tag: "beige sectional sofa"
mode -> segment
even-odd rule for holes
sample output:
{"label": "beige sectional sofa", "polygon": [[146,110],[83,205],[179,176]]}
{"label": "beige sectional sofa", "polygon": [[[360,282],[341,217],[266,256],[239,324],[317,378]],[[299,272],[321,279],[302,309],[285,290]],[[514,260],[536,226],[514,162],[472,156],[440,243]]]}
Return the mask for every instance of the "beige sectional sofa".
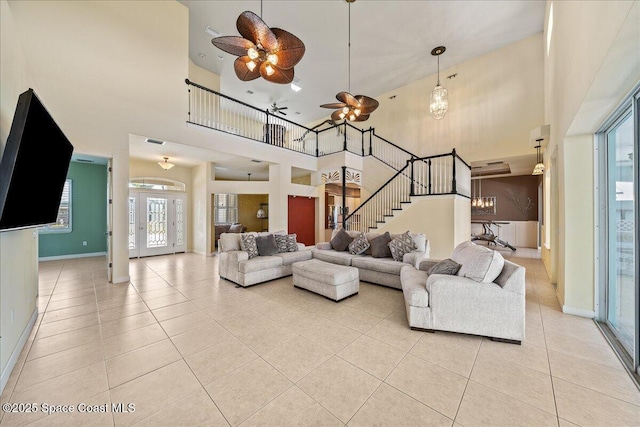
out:
{"label": "beige sectional sofa", "polygon": [[417,266],[404,266],[400,276],[409,326],[413,329],[432,331],[438,330],[486,336],[496,340],[521,344],[525,335],[525,268],[502,258],[499,252],[467,241],[457,246],[450,258],[461,266],[456,274],[429,274],[430,269],[440,261],[436,260],[424,260]]}
{"label": "beige sectional sofa", "polygon": [[[323,242],[316,244],[315,248],[311,250],[313,258],[336,264],[356,267],[359,272],[359,280],[398,289],[402,289],[400,274],[403,267],[408,265],[417,267],[421,261],[428,259],[430,250],[429,242],[423,233],[410,233],[416,247],[413,251],[404,254],[402,261],[395,261],[392,257],[376,258],[369,254],[354,255],[347,251],[338,251],[332,249],[331,242]],[[382,233],[365,233],[367,240],[371,241],[375,238],[381,236]],[[360,232],[348,231],[350,236],[355,238]],[[338,231],[334,230],[332,234],[332,240]],[[399,235],[390,234],[392,239]]]}
{"label": "beige sectional sofa", "polygon": [[[312,258],[311,247],[306,247],[301,243],[297,243],[298,251],[279,253],[270,256],[257,256],[250,259],[248,252],[241,250],[241,234],[231,233],[222,233],[218,242],[219,272],[220,277],[245,287],[287,276],[292,275],[292,264],[295,262],[308,260]],[[258,235],[267,233],[253,233]]]}

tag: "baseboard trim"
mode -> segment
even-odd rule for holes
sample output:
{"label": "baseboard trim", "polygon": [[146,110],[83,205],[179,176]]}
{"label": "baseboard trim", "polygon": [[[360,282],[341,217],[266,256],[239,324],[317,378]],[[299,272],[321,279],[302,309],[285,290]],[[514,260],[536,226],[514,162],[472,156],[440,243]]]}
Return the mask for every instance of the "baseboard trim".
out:
{"label": "baseboard trim", "polygon": [[56,256],[42,257],[37,258],[40,261],[48,261],[59,260],[72,259],[90,257],[102,256],[106,256],[108,254],[105,252],[96,252],[92,253],[74,254]]}
{"label": "baseboard trim", "polygon": [[37,319],[38,315],[38,310],[36,306],[33,313],[18,342],[13,352],[9,358],[6,366],[4,370],[0,376],[0,393],[1,395],[5,387],[29,336]]}
{"label": "baseboard trim", "polygon": [[129,282],[130,280],[130,276],[127,275],[127,276],[116,277],[112,279],[112,283],[118,283]]}
{"label": "baseboard trim", "polygon": [[595,318],[595,311],[578,308],[565,305],[563,305],[562,308],[562,312],[566,314],[569,314],[578,316],[582,317],[591,318],[591,319]]}

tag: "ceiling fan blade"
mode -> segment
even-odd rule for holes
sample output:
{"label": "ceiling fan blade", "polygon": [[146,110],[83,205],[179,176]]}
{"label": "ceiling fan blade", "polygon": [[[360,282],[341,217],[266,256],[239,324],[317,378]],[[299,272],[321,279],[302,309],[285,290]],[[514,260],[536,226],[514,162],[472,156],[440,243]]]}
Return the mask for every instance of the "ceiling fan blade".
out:
{"label": "ceiling fan blade", "polygon": [[237,58],[234,62],[234,69],[237,76],[240,80],[245,81],[250,81],[256,79],[260,77],[260,73],[258,65],[255,67],[253,71],[249,70],[246,64],[252,60],[247,56],[242,56]]}
{"label": "ceiling fan blade", "polygon": [[260,64],[259,71],[260,75],[266,80],[273,83],[283,84],[287,84],[292,82],[294,77],[294,69],[282,69],[277,66],[272,66],[274,71],[270,76],[266,70],[267,63],[266,61]]}
{"label": "ceiling fan blade", "polygon": [[343,120],[340,116],[341,111],[339,110],[335,111],[331,114],[331,120],[335,122],[337,122]]}
{"label": "ceiling fan blade", "polygon": [[379,105],[378,101],[370,97],[363,95],[358,95],[354,98],[360,103],[361,107],[362,108],[360,108],[363,113],[370,113],[377,109]]}
{"label": "ceiling fan blade", "polygon": [[286,116],[287,114],[281,111],[277,111],[277,113],[281,114]]}
{"label": "ceiling fan blade", "polygon": [[251,41],[255,44],[260,44],[268,51],[276,49],[278,45],[278,41],[276,36],[263,20],[256,14],[250,11],[246,11],[241,13],[237,20],[236,25],[239,33],[245,38]]}
{"label": "ceiling fan blade", "polygon": [[221,36],[223,37],[218,37],[211,40],[212,44],[218,48],[224,51],[233,55],[240,56],[246,55],[249,48],[255,48],[254,43],[244,38],[236,36]]}
{"label": "ceiling fan blade", "polygon": [[277,107],[278,110],[282,110],[287,109],[289,108],[286,106],[284,107]]}
{"label": "ceiling fan blade", "polygon": [[352,121],[358,122],[362,122],[365,121],[369,119],[369,114],[360,114],[360,116],[356,117],[356,119]]}
{"label": "ceiling fan blade", "polygon": [[344,103],[348,106],[354,106],[358,104],[358,101],[350,93],[346,92],[342,91],[344,92],[340,92],[336,95],[336,99]]}
{"label": "ceiling fan blade", "polygon": [[298,37],[286,31],[279,28],[272,28],[271,31],[276,35],[278,46],[275,54],[278,56],[278,67],[285,69],[294,67],[302,58],[305,52],[305,45]]}
{"label": "ceiling fan blade", "polygon": [[320,105],[321,108],[340,109],[345,108],[343,107],[348,106],[344,103],[327,103],[329,104],[324,104]]}

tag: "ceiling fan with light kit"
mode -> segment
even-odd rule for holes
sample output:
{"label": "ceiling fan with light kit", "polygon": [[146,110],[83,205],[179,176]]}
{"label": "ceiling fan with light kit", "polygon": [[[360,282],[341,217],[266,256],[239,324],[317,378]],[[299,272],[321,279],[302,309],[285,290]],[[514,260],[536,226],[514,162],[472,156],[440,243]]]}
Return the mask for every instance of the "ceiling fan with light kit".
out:
{"label": "ceiling fan with light kit", "polygon": [[273,114],[276,114],[287,115],[286,113],[281,110],[283,110],[289,109],[286,106],[282,107],[277,106],[276,102],[274,102],[268,107],[268,111]]}

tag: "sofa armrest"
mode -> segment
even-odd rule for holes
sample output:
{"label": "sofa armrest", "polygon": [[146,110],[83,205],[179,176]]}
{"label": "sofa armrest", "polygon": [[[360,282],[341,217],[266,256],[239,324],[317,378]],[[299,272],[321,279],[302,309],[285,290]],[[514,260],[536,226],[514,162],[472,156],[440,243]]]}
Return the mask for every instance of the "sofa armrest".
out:
{"label": "sofa armrest", "polygon": [[404,254],[403,257],[403,262],[411,265],[417,269],[418,269],[419,266],[421,262],[427,258],[427,256],[424,252],[420,251],[412,251],[414,252],[409,252]]}
{"label": "sofa armrest", "polygon": [[330,250],[332,249],[331,244],[330,242],[320,242],[315,245],[315,246],[317,249],[324,250]]}

